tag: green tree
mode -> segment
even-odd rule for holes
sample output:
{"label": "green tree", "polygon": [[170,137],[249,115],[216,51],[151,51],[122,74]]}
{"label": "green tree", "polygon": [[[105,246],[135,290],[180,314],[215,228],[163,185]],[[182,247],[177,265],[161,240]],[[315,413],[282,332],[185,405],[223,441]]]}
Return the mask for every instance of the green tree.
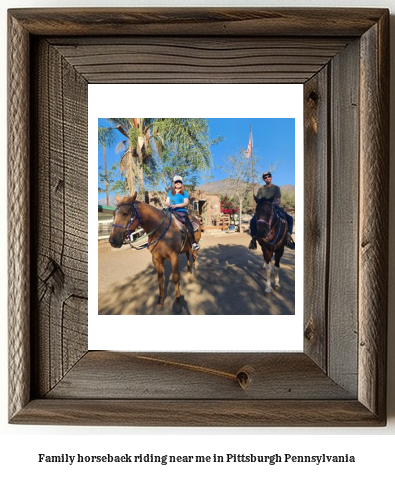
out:
{"label": "green tree", "polygon": [[[221,169],[227,174],[227,178],[229,182],[233,197],[237,200],[239,205],[240,223],[241,225],[241,216],[246,205],[251,202],[256,184],[256,178],[261,174],[258,169],[262,170],[262,160],[259,156],[246,154],[245,150],[242,148],[235,154],[227,157],[226,165]],[[273,163],[268,166],[268,169],[274,172],[277,168],[277,163]],[[255,209],[255,203],[252,208]],[[239,232],[242,232],[240,227]]]}
{"label": "green tree", "polygon": [[284,208],[295,208],[295,194],[293,194],[289,191],[282,191],[281,206]]}
{"label": "green tree", "polygon": [[115,141],[115,135],[114,131],[110,128],[99,127],[98,132],[98,143],[99,147],[101,147],[103,152],[104,172],[101,173],[101,180],[104,184],[104,190],[99,187],[99,192],[106,192],[106,205],[109,206],[109,186],[107,165],[106,150],[107,146],[112,145]]}
{"label": "green tree", "polygon": [[123,173],[119,174],[119,164],[114,162],[109,170],[104,171],[104,167],[99,167],[99,184],[103,184],[105,187],[103,188],[99,186],[98,191],[99,193],[106,192],[107,202],[107,207],[109,204],[109,199],[108,192],[117,192],[122,195],[127,195],[128,191],[126,179]]}
{"label": "green tree", "polygon": [[[240,226],[241,224],[241,216],[243,212],[243,205],[246,201],[248,197],[252,195],[255,179],[258,173],[257,168],[260,162],[260,158],[246,154],[245,150],[241,148],[234,156],[228,155],[226,163],[222,170],[227,174],[233,198],[238,202],[238,206],[240,218]],[[240,227],[238,232],[242,232],[241,227]]]}
{"label": "green tree", "polygon": [[108,118],[108,121],[126,138],[118,145],[117,150],[123,152],[120,164],[120,170],[125,172],[125,176],[128,184],[129,194],[135,193],[137,187],[141,197],[149,183],[157,184],[160,180],[167,182],[171,176],[176,173],[193,176],[199,171],[208,169],[212,163],[210,146],[220,140],[210,141],[208,125],[206,119],[182,118]]}

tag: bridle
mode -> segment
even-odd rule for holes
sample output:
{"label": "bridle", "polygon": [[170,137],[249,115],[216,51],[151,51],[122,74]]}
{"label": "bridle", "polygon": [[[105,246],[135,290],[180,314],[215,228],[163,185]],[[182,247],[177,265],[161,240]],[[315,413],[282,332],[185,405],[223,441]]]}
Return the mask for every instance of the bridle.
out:
{"label": "bridle", "polygon": [[[137,202],[123,204],[115,209],[115,216],[120,206],[133,206],[135,213],[134,217],[131,213],[131,218],[126,226],[114,223],[112,225],[113,229],[115,227],[121,228],[125,230],[125,234],[124,236],[126,240],[124,243],[129,244],[131,248],[135,249],[140,250],[147,248],[158,242],[166,233],[169,229],[171,225],[172,221],[172,214],[170,214],[170,218],[169,223],[166,228],[164,232],[155,240],[142,246],[136,247],[132,244],[131,237],[131,232],[137,229],[137,228],[143,221],[137,207]],[[158,226],[150,232],[145,234],[137,240],[140,241],[150,236],[156,232],[169,216],[166,213],[165,216]],[[131,226],[137,218],[138,222],[136,226],[132,231]]]}
{"label": "bridle", "polygon": [[[115,215],[116,217],[118,211],[121,206],[131,206],[133,209],[134,207],[135,215],[131,213],[131,217],[129,220],[128,224],[125,226],[119,224],[113,223],[112,225],[113,229],[115,227],[121,228],[125,230],[125,237],[129,242],[130,240],[131,232],[135,230],[141,223],[142,222],[140,214],[137,207],[136,203],[129,203],[127,204],[123,204],[115,209]],[[138,222],[136,226],[132,231],[131,227],[132,225],[137,218]]]}
{"label": "bridle", "polygon": [[[260,238],[269,245],[275,245],[279,238],[282,231],[282,226],[283,222],[278,213],[275,206],[271,203],[271,207],[272,211],[269,221],[262,219],[258,219],[256,223],[265,223],[268,227],[268,231],[265,237]],[[270,240],[268,238],[277,224],[279,224],[278,230],[276,235],[275,235],[274,239]],[[273,223],[274,220],[274,225]]]}

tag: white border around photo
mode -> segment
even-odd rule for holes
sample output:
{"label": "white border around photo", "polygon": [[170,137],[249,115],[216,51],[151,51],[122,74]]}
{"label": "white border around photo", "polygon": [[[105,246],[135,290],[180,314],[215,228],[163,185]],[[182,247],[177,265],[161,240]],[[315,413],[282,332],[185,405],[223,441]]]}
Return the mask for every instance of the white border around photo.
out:
{"label": "white border around photo", "polygon": [[[147,315],[141,316],[98,315],[98,280],[97,227],[98,144],[97,139],[98,118],[119,117],[128,117],[132,114],[137,117],[262,118],[295,118],[295,207],[298,219],[303,217],[303,85],[228,85],[210,84],[96,85],[92,84],[88,86],[89,121],[89,324],[89,350],[139,351],[232,351],[301,351],[303,347],[303,253],[295,254],[295,315],[265,316],[243,315],[229,315],[223,316],[201,315],[188,318],[184,316]],[[298,251],[303,251],[303,220],[298,222]],[[151,104],[145,100],[151,97],[162,99]],[[240,333],[242,323],[243,330],[253,331],[250,333]],[[135,87],[139,90],[138,95],[134,94]]]}

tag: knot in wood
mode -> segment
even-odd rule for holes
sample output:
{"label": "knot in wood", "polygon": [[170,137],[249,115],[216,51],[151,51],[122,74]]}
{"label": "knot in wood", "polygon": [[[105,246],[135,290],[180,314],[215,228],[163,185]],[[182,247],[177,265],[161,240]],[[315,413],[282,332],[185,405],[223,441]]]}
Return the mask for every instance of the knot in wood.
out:
{"label": "knot in wood", "polygon": [[239,384],[242,389],[245,390],[251,386],[253,379],[253,374],[255,370],[252,366],[248,365],[245,365],[247,366],[243,366],[236,374],[236,377]]}
{"label": "knot in wood", "polygon": [[313,103],[317,103],[319,99],[319,96],[317,92],[315,91],[311,91],[309,94],[309,101],[310,99]]}

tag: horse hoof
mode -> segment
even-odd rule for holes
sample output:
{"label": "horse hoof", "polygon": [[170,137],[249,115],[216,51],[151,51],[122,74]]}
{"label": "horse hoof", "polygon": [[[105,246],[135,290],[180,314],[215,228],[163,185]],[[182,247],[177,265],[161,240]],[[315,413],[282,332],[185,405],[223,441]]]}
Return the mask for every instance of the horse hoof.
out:
{"label": "horse hoof", "polygon": [[173,306],[174,311],[175,313],[179,313],[183,310],[182,309],[181,303],[177,302],[175,302]]}

